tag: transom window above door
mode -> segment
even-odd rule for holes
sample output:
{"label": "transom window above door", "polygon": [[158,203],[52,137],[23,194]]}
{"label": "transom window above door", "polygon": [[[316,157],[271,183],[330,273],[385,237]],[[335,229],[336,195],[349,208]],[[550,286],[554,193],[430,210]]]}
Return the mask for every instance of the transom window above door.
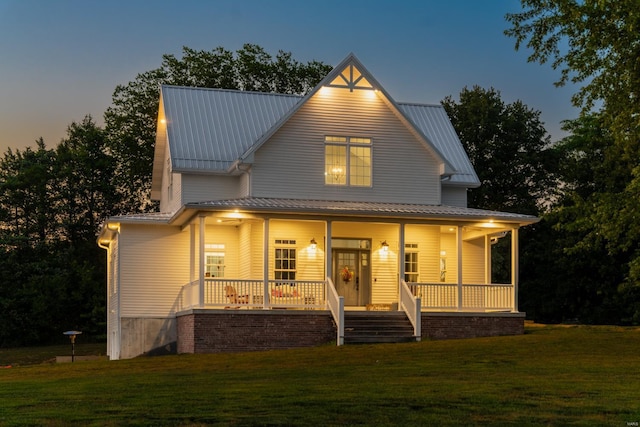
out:
{"label": "transom window above door", "polygon": [[365,137],[333,136],[325,136],[325,184],[330,185],[353,186],[371,186],[372,167],[371,156],[371,151],[372,139]]}

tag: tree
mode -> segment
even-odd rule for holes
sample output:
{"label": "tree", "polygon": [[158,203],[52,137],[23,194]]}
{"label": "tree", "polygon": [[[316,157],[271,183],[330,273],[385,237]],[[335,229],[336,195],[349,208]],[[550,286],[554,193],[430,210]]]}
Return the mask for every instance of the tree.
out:
{"label": "tree", "polygon": [[[611,169],[607,171],[621,181],[622,185],[594,191],[590,198],[591,205],[576,220],[589,230],[579,244],[583,246],[595,245],[602,240],[609,256],[616,257],[626,254],[632,254],[623,267],[628,272],[621,285],[637,296],[640,292],[640,206],[638,202],[640,196],[640,120],[640,60],[640,2],[636,0],[521,0],[524,11],[505,16],[512,26],[504,33],[516,39],[516,50],[524,44],[531,50],[529,61],[543,63],[551,60],[553,68],[561,70],[561,76],[556,85],[563,85],[570,81],[582,85],[573,98],[574,105],[582,107],[584,115],[598,106],[603,126],[611,135],[613,143],[603,149],[603,155],[615,160],[608,163]],[[635,317],[640,320],[640,311]]]}
{"label": "tree", "polygon": [[118,180],[118,185],[124,196],[119,208],[121,212],[144,211],[152,207],[149,200],[159,94],[159,85],[164,84],[296,94],[304,94],[311,90],[332,68],[320,62],[312,61],[305,64],[294,61],[290,53],[279,51],[275,59],[258,45],[246,44],[235,53],[220,47],[207,51],[197,51],[184,46],[182,59],[171,55],[164,55],[160,68],[139,74],[133,82],[116,87],[113,96],[113,105],[105,112],[105,121],[110,143],[110,150],[117,160],[116,176]]}
{"label": "tree", "polygon": [[495,210],[503,210],[534,215],[538,214],[547,198],[553,177],[554,159],[547,133],[540,119],[540,112],[530,109],[520,101],[507,105],[500,99],[500,93],[493,88],[486,90],[474,85],[473,89],[463,88],[457,102],[450,96],[446,98],[442,102],[480,179],[481,187],[468,191],[469,203],[471,207]]}
{"label": "tree", "polygon": [[36,142],[37,146],[36,151],[29,147],[23,151],[18,150],[14,153],[10,148],[0,162],[0,225],[0,244],[12,246],[19,243],[19,239],[25,244],[34,244],[56,238],[59,232],[56,219],[56,211],[50,207],[55,197],[54,192],[58,186],[55,173],[55,152],[47,148],[42,138]]}
{"label": "tree", "polygon": [[[553,150],[549,149],[549,137],[540,119],[540,112],[530,109],[519,100],[509,105],[503,102],[498,91],[493,88],[486,90],[474,85],[472,90],[465,88],[461,91],[458,102],[447,96],[442,102],[481,182],[481,186],[468,192],[468,203],[470,207],[535,215],[540,213],[549,198],[555,175],[556,162]],[[510,281],[511,266],[510,255],[511,235],[492,246],[492,280],[496,283],[506,283]],[[531,226],[522,230],[522,250],[526,252],[526,246],[536,226]]]}
{"label": "tree", "polygon": [[604,126],[601,115],[583,115],[574,121],[565,122],[564,129],[572,133],[552,148],[560,159],[558,171],[560,186],[552,208],[544,214],[542,221],[534,227],[532,239],[523,245],[521,271],[523,279],[521,288],[522,308],[537,321],[548,322],[557,322],[576,319],[584,323],[630,323],[639,303],[633,302],[630,294],[621,290],[620,286],[628,272],[629,252],[622,251],[612,254],[608,252],[605,239],[594,234],[588,214],[601,194],[617,191],[625,186],[624,176],[615,165],[618,157],[609,149],[615,146],[611,133]]}
{"label": "tree", "polygon": [[116,194],[112,181],[114,166],[113,159],[105,152],[106,142],[105,134],[88,115],[81,123],[72,123],[67,130],[67,136],[55,150],[48,149],[41,138],[37,143],[37,150],[8,151],[0,162],[0,346],[50,343],[60,339],[62,331],[73,328],[83,330],[94,339],[104,335],[105,294],[103,290],[106,277],[104,255],[94,242],[100,222],[110,213]]}
{"label": "tree", "polygon": [[103,220],[114,212],[113,206],[117,203],[117,194],[113,179],[115,168],[115,160],[106,153],[107,141],[106,132],[97,126],[90,116],[86,116],[81,123],[73,123],[67,127],[67,137],[58,146],[55,153],[58,166],[57,174],[59,183],[57,188],[58,198],[62,203],[58,207],[59,222],[62,226],[65,237],[74,244],[86,241],[93,241]]}

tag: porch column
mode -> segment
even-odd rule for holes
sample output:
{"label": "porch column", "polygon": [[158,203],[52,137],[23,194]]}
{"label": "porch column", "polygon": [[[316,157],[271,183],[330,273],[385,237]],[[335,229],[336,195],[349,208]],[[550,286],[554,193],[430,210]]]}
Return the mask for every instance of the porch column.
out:
{"label": "porch column", "polygon": [[192,221],[189,225],[190,241],[190,248],[189,271],[190,276],[189,283],[193,283],[196,278],[195,255],[196,251],[195,234],[195,225]]}
{"label": "porch column", "polygon": [[269,249],[269,218],[264,218],[263,235],[263,290],[264,294],[263,303],[263,309],[269,307],[269,284],[268,280],[269,274],[269,259],[268,255]]}
{"label": "porch column", "polygon": [[325,267],[326,271],[325,278],[330,278],[332,275],[332,246],[331,242],[332,230],[332,221],[328,219],[325,223],[325,263],[326,263]]}
{"label": "porch column", "polygon": [[462,285],[463,281],[462,254],[462,226],[457,226],[456,233],[457,264],[457,278],[458,300],[458,311],[461,311],[463,307],[463,295],[462,293],[463,289]]}
{"label": "porch column", "polygon": [[491,284],[492,280],[492,271],[491,242],[491,238],[489,234],[487,234],[484,239],[485,249],[485,284]]}
{"label": "porch column", "polygon": [[205,250],[204,252],[205,244],[205,216],[200,214],[199,219],[199,306],[204,308],[205,296],[204,280],[205,272]]}
{"label": "porch column", "polygon": [[513,292],[514,301],[513,302],[513,311],[518,313],[518,291],[519,269],[519,247],[518,242],[519,236],[519,232],[518,228],[513,228],[511,232],[512,233],[511,258],[511,269],[512,275],[511,280],[514,291]]}
{"label": "porch column", "polygon": [[405,262],[404,264],[405,258],[405,224],[401,222],[399,229],[399,267],[398,269],[400,277],[398,283],[404,279],[405,273]]}

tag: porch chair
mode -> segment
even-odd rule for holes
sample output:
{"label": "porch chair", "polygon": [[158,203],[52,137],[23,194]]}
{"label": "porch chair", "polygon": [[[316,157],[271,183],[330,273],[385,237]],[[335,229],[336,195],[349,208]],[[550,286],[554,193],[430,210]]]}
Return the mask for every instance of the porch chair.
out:
{"label": "porch chair", "polygon": [[227,285],[226,287],[225,285],[225,293],[226,297],[229,301],[229,303],[234,304],[248,304],[249,300],[249,295],[238,295],[235,288],[231,285]]}

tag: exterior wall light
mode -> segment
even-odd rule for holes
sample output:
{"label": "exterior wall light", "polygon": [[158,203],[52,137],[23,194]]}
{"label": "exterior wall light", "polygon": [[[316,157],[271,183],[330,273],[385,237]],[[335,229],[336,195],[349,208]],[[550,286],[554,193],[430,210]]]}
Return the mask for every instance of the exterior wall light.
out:
{"label": "exterior wall light", "polygon": [[312,250],[316,250],[317,246],[317,240],[316,242],[315,238],[312,238],[310,242],[311,248]]}
{"label": "exterior wall light", "polygon": [[385,239],[381,244],[382,249],[384,252],[388,252],[389,248],[389,244],[388,244]]}

